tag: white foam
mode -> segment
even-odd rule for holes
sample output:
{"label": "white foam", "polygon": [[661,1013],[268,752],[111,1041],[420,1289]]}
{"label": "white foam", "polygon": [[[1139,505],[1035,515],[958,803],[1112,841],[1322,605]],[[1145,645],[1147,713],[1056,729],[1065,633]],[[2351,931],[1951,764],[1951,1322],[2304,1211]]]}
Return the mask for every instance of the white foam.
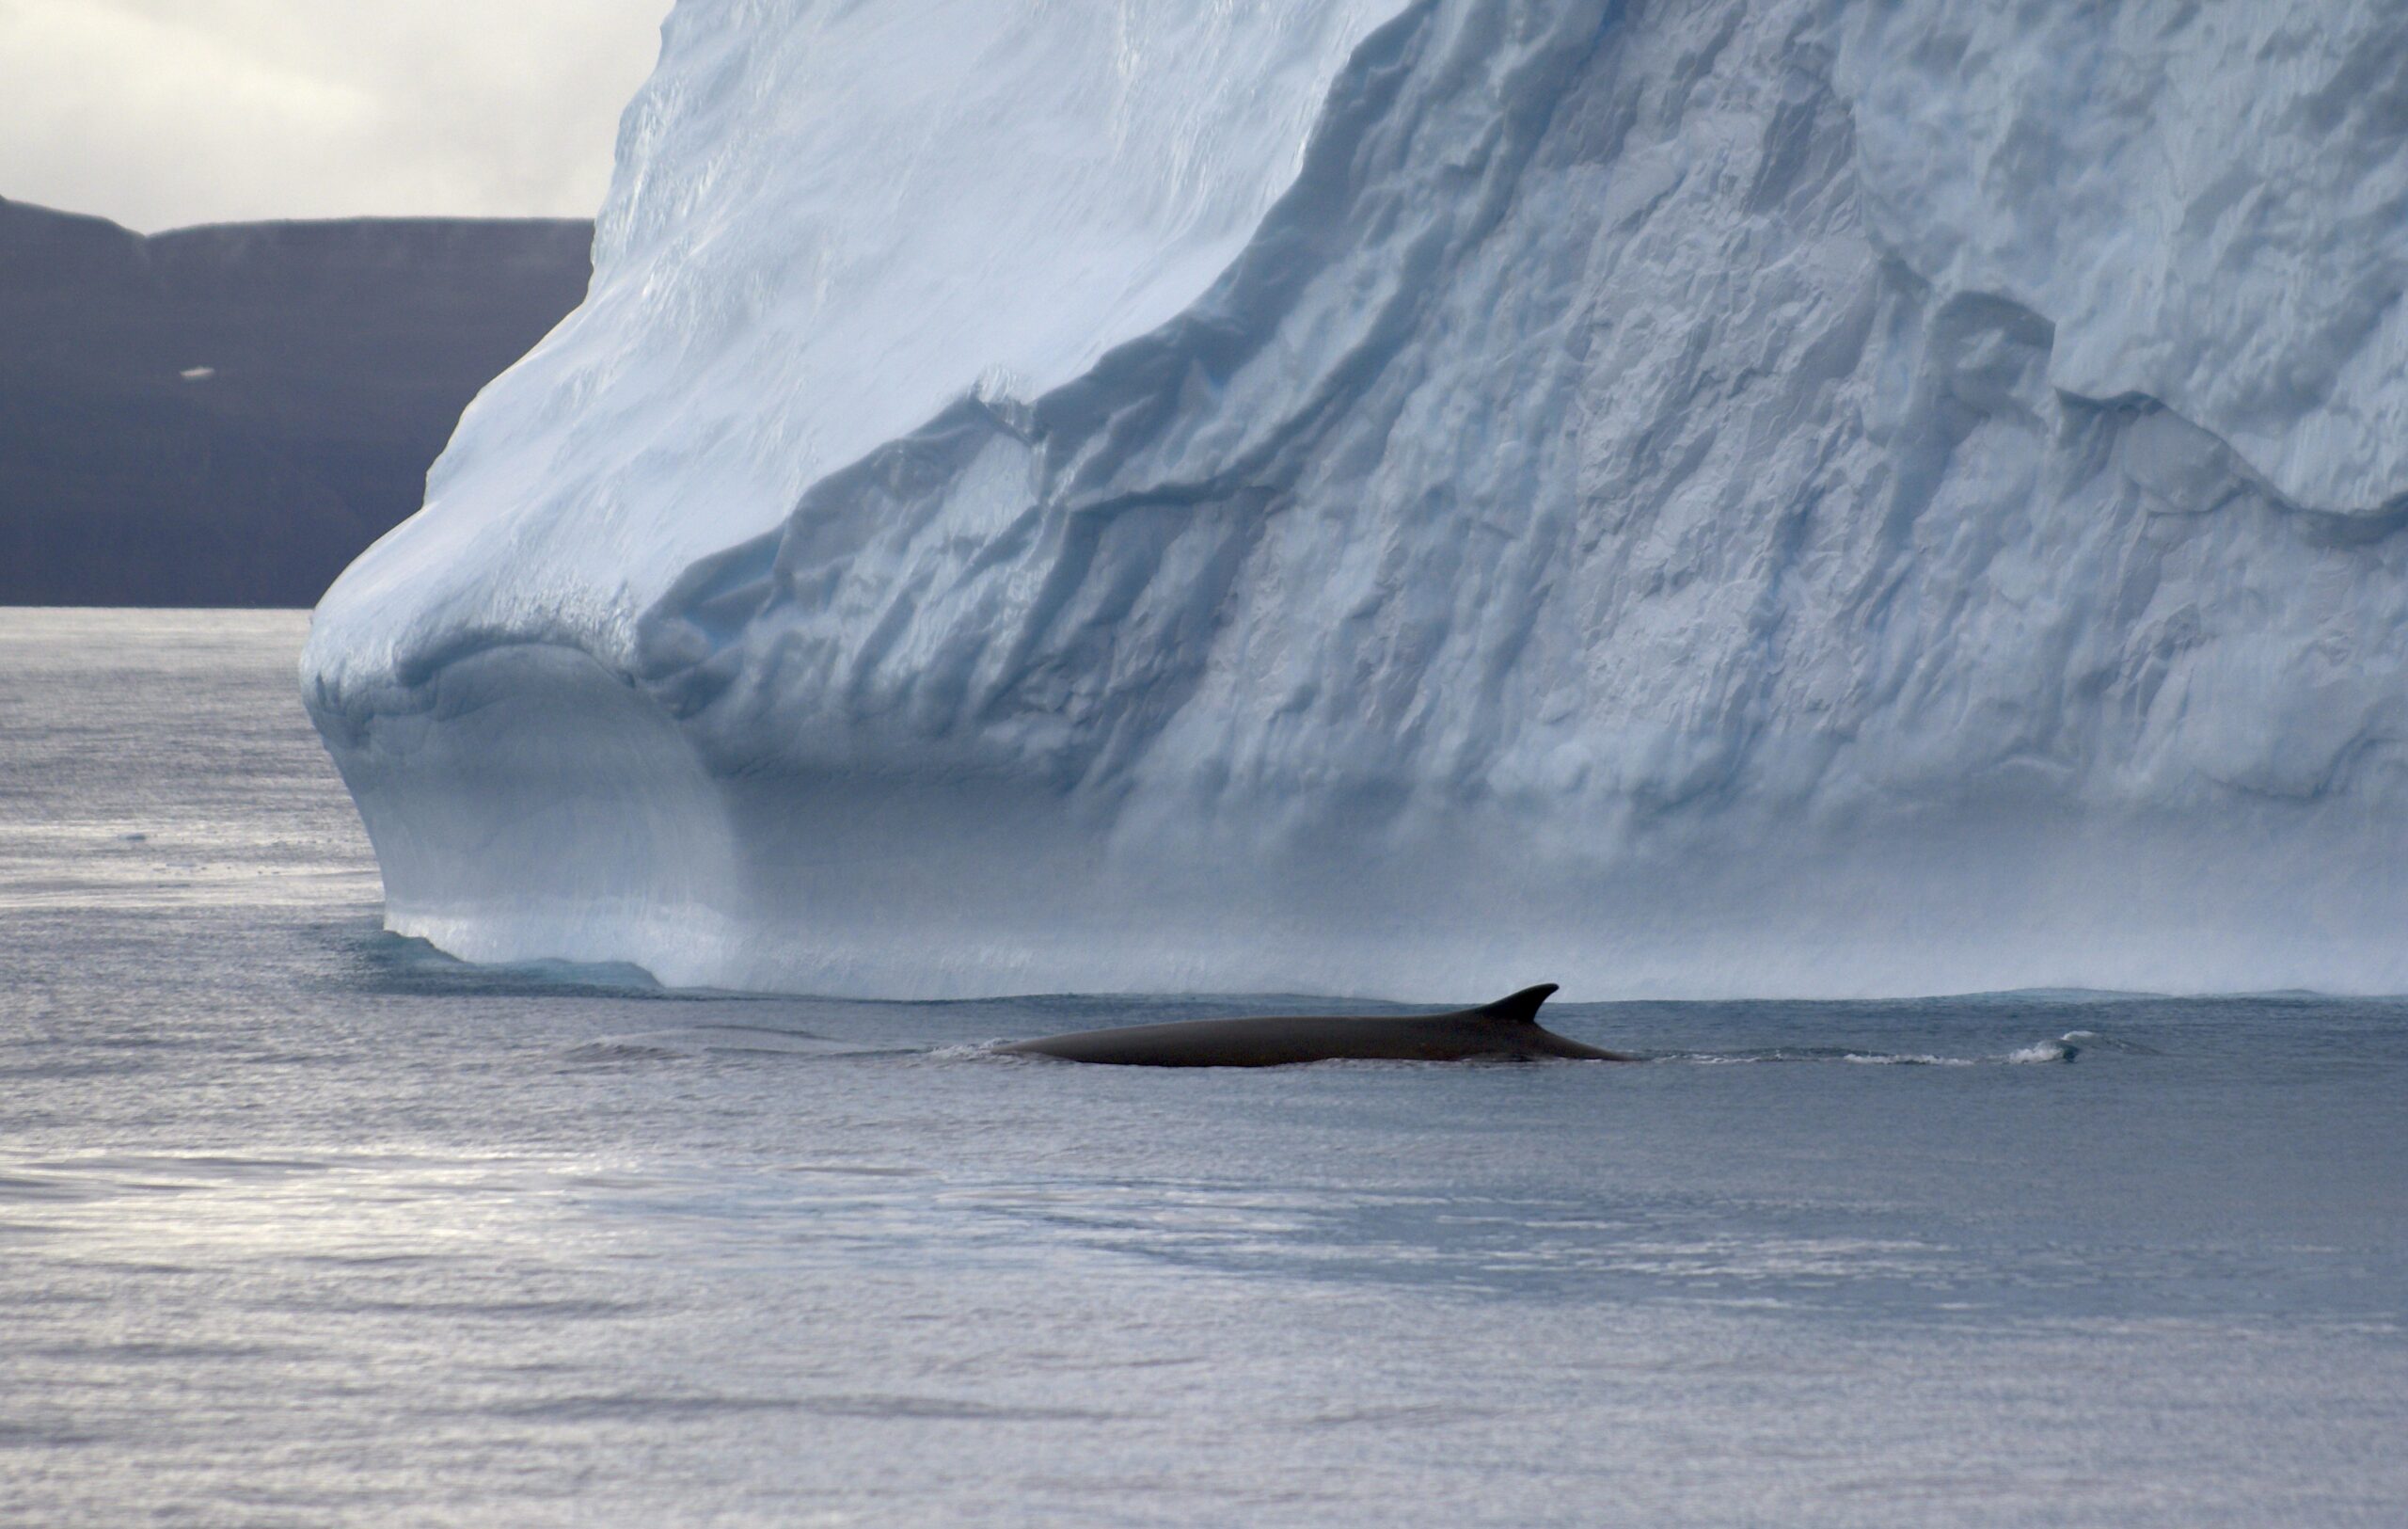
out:
{"label": "white foam", "polygon": [[2009,1064],[2038,1064],[2063,1062],[2073,1059],[2077,1048],[2063,1042],[2049,1042],[2036,1043],[2009,1052],[2003,1059]]}

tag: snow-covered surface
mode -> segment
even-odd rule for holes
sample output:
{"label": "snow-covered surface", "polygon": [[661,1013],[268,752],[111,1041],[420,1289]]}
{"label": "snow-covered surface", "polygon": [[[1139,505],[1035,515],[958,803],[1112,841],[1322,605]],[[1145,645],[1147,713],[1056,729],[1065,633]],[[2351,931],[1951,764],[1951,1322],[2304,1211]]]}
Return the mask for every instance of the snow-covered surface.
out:
{"label": "snow-covered surface", "polygon": [[596,275],[586,304],[465,417],[458,439],[430,476],[427,513],[365,560],[320,613],[330,633],[318,648],[347,680],[467,633],[560,639],[624,665],[630,625],[689,562],[778,523],[806,486],[966,395],[1041,392],[1073,379],[1109,347],[1170,319],[1206,289],[1243,247],[1288,182],[1332,78],[1367,28],[1397,8],[1393,0],[1240,7],[1146,0],[1111,8],[941,0],[866,4],[689,0],[669,16],[659,67],[625,115],[614,190],[596,229]]}
{"label": "snow-covered surface", "polygon": [[392,925],[470,957],[634,960],[668,980],[913,995],[1042,989],[1304,989],[1451,997],[1550,978],[1589,997],[1633,991],[1891,993],[2016,985],[2408,987],[2408,22],[2386,5],[1796,4],[1045,5],[894,0],[871,7],[689,0],[627,120],[589,303],[468,411],[420,517],[372,549],[326,597],[304,663],[307,696],[379,849]]}

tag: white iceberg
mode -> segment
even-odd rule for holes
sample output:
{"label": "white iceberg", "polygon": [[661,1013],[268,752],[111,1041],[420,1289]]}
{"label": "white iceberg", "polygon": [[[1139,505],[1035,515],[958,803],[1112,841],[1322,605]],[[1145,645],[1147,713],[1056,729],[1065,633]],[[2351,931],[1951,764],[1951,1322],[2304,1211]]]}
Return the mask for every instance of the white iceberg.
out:
{"label": "white iceberg", "polygon": [[469,408],[417,516],[361,558],[318,609],[304,693],[377,846],[392,926],[475,960],[634,961],[666,981],[911,996],[1049,989],[1315,990],[1446,997],[1552,979],[1579,997],[1640,993],[1890,993],[2020,986],[2408,988],[2408,20],[2384,5],[1980,4],[1228,3],[885,0],[873,7],[685,0],[626,123],[588,302]]}

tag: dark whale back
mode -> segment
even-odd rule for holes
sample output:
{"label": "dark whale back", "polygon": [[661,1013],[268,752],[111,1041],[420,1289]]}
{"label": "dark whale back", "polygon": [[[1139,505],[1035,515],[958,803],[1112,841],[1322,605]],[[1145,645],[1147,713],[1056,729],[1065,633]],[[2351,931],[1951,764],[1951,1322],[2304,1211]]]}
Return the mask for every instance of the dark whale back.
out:
{"label": "dark whale back", "polygon": [[1556,1034],[1537,1025],[1537,1011],[1557,986],[1542,983],[1480,1007],[1433,1014],[1398,1016],[1328,1015],[1256,1016],[1129,1027],[1055,1035],[999,1048],[1006,1054],[1051,1057],[1072,1061],[1124,1065],[1260,1067],[1335,1059],[1463,1060],[1477,1058],[1573,1058],[1606,1060],[1631,1059]]}

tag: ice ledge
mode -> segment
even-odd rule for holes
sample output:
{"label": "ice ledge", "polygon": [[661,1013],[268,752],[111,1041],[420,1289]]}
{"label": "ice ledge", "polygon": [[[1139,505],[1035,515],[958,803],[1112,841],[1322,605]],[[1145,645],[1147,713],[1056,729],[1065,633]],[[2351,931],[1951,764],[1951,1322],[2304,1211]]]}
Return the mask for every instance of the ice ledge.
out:
{"label": "ice ledge", "polygon": [[[330,726],[329,744],[359,798],[388,881],[388,925],[473,961],[633,962],[671,985],[936,999],[1021,991],[1314,991],[1412,998],[1493,988],[1535,970],[1595,995],[1890,995],[2034,983],[2210,991],[2287,984],[2373,993],[2408,990],[2391,911],[2408,903],[2408,872],[2356,852],[2389,831],[2384,815],[2325,804],[2236,796],[2207,833],[2197,816],[2069,809],[2047,793],[1854,825],[1756,808],[1745,822],[1663,819],[1637,836],[1602,803],[1593,820],[1533,818],[1512,804],[1372,803],[1374,828],[1330,796],[1161,816],[1159,800],[1124,813],[1030,782],[968,772],[914,776],[718,772],[658,708],[581,655],[521,643],[453,660],[428,678],[417,711],[380,711],[356,732]],[[2287,887],[2288,905],[2270,919],[2267,885]]]}

